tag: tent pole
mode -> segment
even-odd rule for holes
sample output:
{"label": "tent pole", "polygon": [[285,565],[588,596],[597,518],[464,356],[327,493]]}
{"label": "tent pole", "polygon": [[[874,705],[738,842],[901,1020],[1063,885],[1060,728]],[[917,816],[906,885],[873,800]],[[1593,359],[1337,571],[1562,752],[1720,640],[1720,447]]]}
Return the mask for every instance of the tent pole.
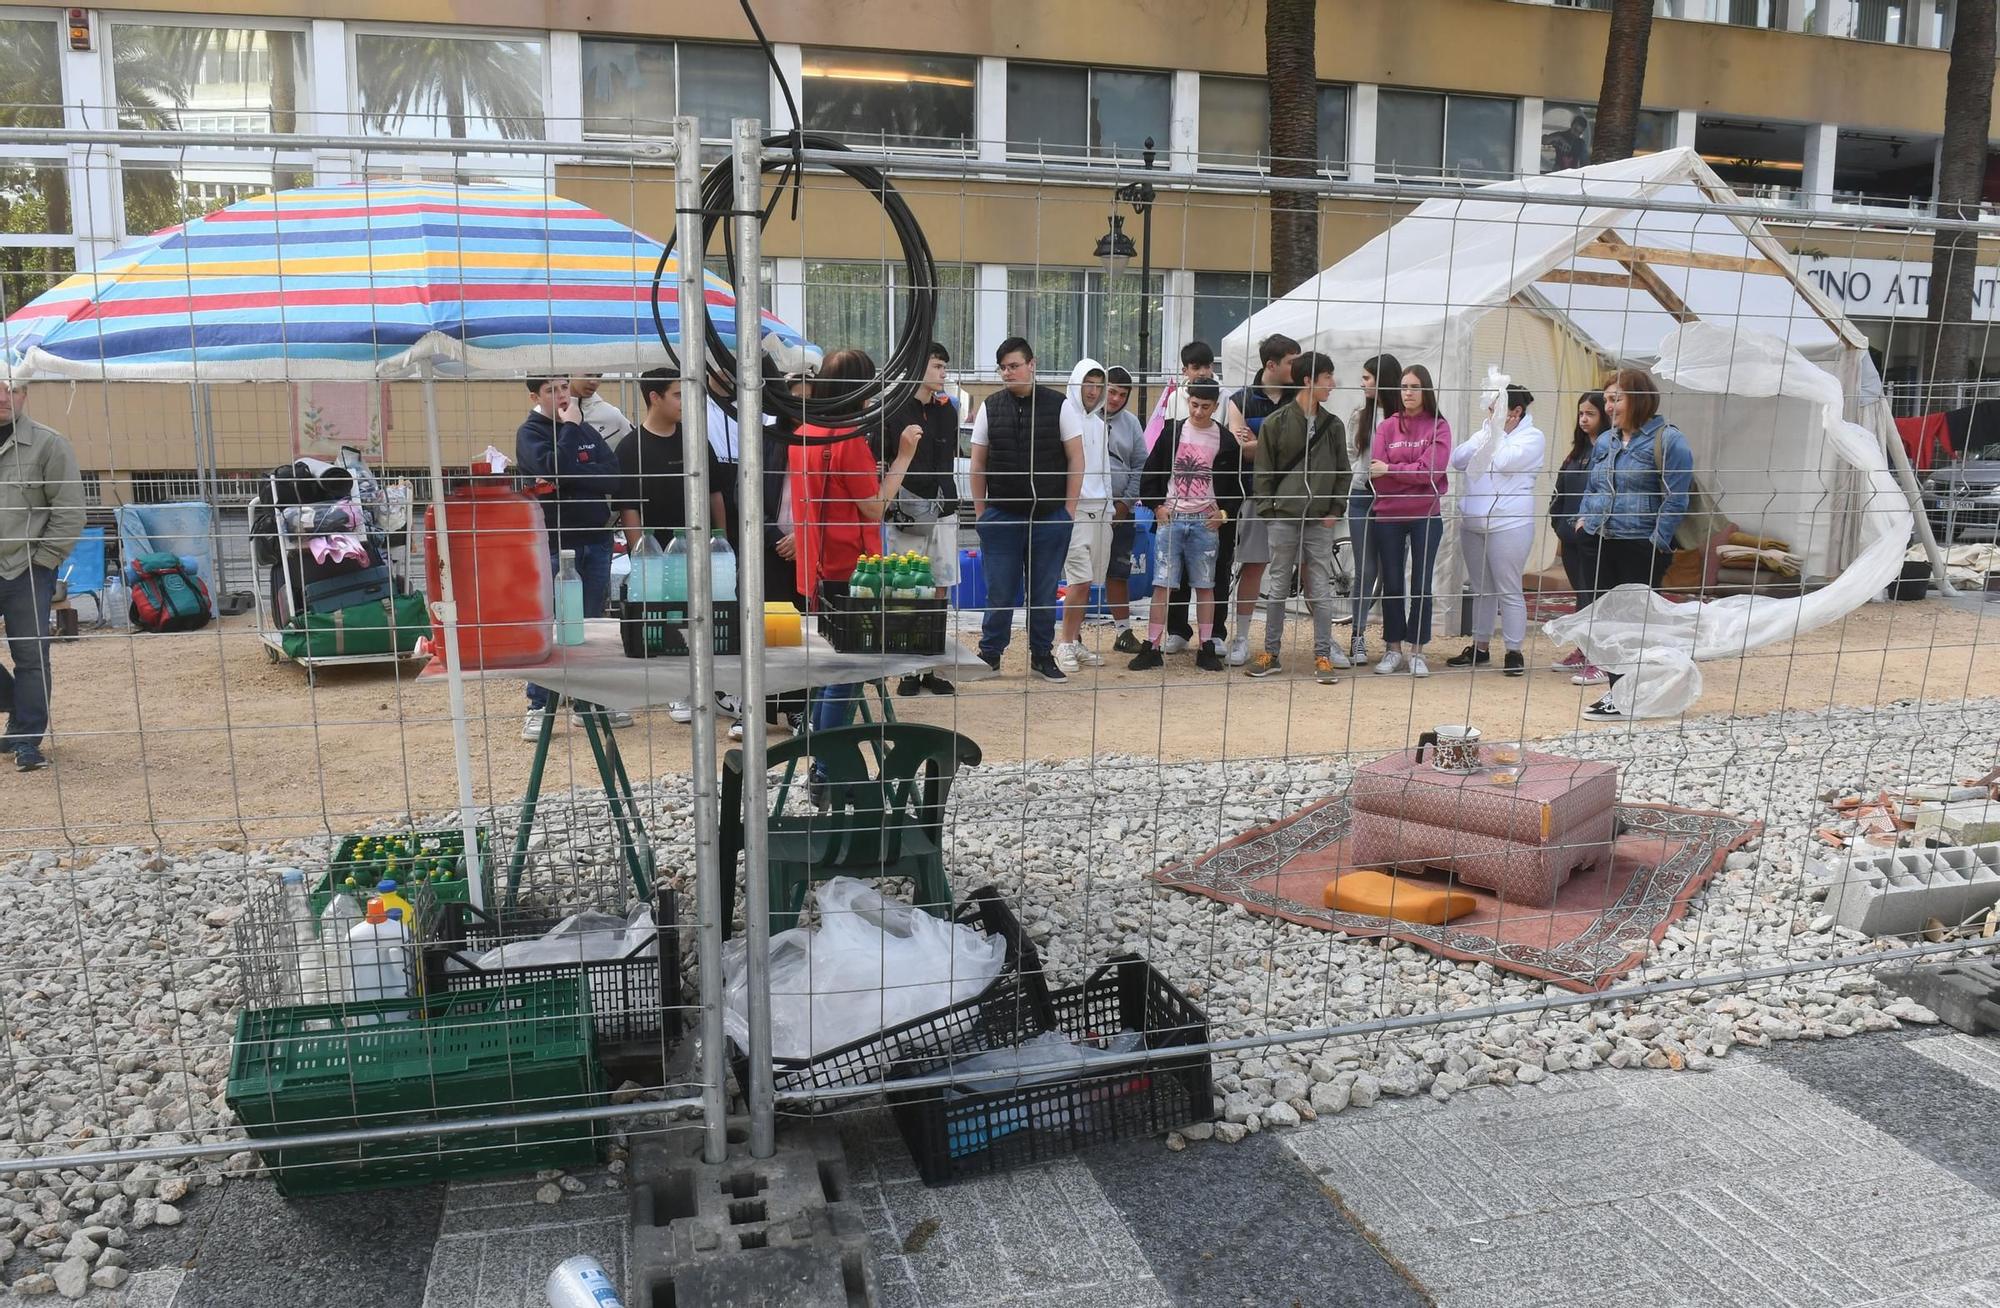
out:
{"label": "tent pole", "polygon": [[448,541],[447,513],[433,370],[428,360],[422,366],[422,384],[431,477],[431,506],[435,524],[435,538],[426,545],[437,552],[441,593],[430,604],[442,624],[449,707],[451,716],[460,810],[460,827],[463,834],[468,885],[472,906],[486,908],[485,871],[479,846],[459,627]]}

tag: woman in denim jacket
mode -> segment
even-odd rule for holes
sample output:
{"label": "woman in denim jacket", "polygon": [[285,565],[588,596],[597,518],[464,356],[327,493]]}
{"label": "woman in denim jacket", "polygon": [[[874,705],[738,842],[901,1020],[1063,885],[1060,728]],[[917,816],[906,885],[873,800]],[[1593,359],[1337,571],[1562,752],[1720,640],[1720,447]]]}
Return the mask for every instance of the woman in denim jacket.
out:
{"label": "woman in denim jacket", "polygon": [[[1602,390],[1611,427],[1599,436],[1592,456],[1589,481],[1575,529],[1596,538],[1598,569],[1594,589],[1599,596],[1627,583],[1657,588],[1674,555],[1673,536],[1687,510],[1693,477],[1693,453],[1683,433],[1658,414],[1660,396],[1657,383],[1644,369],[1624,368],[1611,375]],[[1608,693],[1582,715],[1593,720],[1619,720],[1624,716],[1612,706]],[[1612,673],[1608,682],[1614,686],[1620,677]]]}

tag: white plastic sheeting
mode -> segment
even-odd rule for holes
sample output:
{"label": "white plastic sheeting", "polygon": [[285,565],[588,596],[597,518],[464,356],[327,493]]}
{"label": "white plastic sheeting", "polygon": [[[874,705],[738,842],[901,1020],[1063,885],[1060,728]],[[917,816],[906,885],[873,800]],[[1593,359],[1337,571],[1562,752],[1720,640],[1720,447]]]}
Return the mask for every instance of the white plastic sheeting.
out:
{"label": "white plastic sheeting", "polygon": [[1686,391],[1756,400],[1796,401],[1811,407],[1832,457],[1861,475],[1859,554],[1829,585],[1799,597],[1738,595],[1707,602],[1671,602],[1646,587],[1624,586],[1606,594],[1590,607],[1544,625],[1551,640],[1579,645],[1594,664],[1625,677],[1610,692],[1615,707],[1632,717],[1670,716],[1686,711],[1700,696],[1703,681],[1697,662],[1740,656],[1758,647],[1795,638],[1844,615],[1881,592],[1899,574],[1914,523],[1904,494],[1888,466],[1879,434],[1843,418],[1844,398],[1840,382],[1784,342],[1764,334],[1694,322],[1671,333],[1662,341],[1655,370],[1661,381]]}

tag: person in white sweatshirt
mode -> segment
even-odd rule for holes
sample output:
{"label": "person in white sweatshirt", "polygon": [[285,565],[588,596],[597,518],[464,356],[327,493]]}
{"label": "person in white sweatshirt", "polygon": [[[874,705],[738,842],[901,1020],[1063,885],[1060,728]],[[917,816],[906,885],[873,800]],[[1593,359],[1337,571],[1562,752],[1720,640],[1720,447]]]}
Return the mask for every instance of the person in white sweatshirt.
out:
{"label": "person in white sweatshirt", "polygon": [[[1447,666],[1474,668],[1491,662],[1490,643],[1497,616],[1505,646],[1503,669],[1509,677],[1526,674],[1522,646],[1526,636],[1527,618],[1522,576],[1535,534],[1535,484],[1546,455],[1546,439],[1528,414],[1534,398],[1525,388],[1510,383],[1489,409],[1486,421],[1477,434],[1452,452],[1450,466],[1466,476],[1461,502],[1460,549],[1473,594],[1472,644],[1447,662]],[[1504,418],[1497,412],[1504,403]]]}
{"label": "person in white sweatshirt", "polygon": [[1085,665],[1102,666],[1106,660],[1082,642],[1082,629],[1093,584],[1103,586],[1108,578],[1114,517],[1107,425],[1103,410],[1107,375],[1103,365],[1085,358],[1073,369],[1061,418],[1066,430],[1073,421],[1081,433],[1083,475],[1064,572],[1065,588],[1061,631],[1053,652],[1058,666],[1064,673],[1075,674]]}

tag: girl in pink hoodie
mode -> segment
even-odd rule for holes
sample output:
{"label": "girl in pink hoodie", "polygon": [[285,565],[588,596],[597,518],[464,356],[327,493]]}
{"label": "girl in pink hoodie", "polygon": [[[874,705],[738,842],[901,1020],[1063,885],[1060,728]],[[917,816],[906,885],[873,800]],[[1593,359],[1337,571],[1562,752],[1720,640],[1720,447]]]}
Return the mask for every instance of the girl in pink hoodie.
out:
{"label": "girl in pink hoodie", "polygon": [[1441,498],[1445,492],[1452,441],[1449,425],[1438,413],[1433,377],[1425,367],[1415,364],[1401,373],[1401,410],[1378,425],[1371,443],[1370,480],[1375,497],[1371,526],[1372,544],[1381,568],[1385,654],[1374,670],[1379,676],[1403,673],[1425,678],[1430,673],[1421,650],[1432,636],[1432,573],[1442,536]]}

